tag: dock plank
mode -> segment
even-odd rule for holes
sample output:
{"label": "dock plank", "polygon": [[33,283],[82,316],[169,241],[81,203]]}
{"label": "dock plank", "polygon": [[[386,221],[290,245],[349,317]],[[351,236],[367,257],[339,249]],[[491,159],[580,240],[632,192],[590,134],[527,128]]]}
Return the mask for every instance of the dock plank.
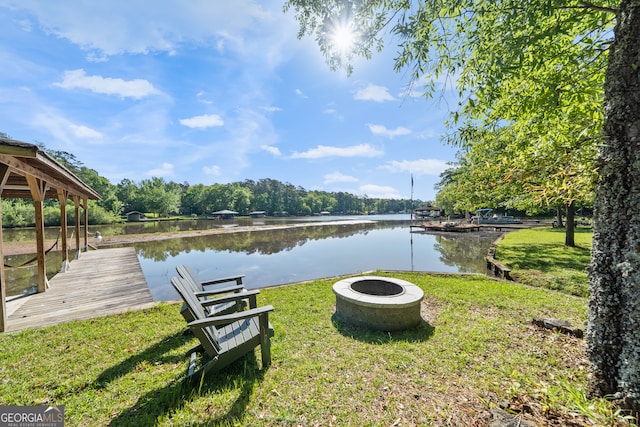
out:
{"label": "dock plank", "polygon": [[[153,300],[139,262],[135,249],[131,247],[94,250],[82,253],[79,259],[72,261],[67,272],[56,274],[49,282],[51,287],[43,293],[35,294],[16,301],[8,301],[8,310],[7,331],[15,331],[27,328],[47,326],[73,320],[87,319],[153,306]],[[14,308],[9,306],[16,304]]]}

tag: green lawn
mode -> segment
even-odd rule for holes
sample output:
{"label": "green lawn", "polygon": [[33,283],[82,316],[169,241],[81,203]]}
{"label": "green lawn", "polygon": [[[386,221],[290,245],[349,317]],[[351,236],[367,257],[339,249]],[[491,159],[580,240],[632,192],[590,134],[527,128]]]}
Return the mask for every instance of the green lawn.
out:
{"label": "green lawn", "polygon": [[413,282],[425,291],[423,317],[429,321],[415,329],[394,334],[366,331],[336,322],[333,318],[335,299],[331,288],[336,279],[264,289],[259,297],[260,304],[272,304],[276,309],[270,319],[276,331],[272,344],[272,365],[262,370],[256,354],[237,361],[222,373],[209,376],[194,386],[182,382],[188,361],[184,353],[197,342],[192,336],[183,334],[185,324],[177,304],[163,304],[148,310],[1,335],[0,402],[6,405],[65,405],[66,426],[94,425],[295,426],[486,425],[490,410],[502,406],[542,425],[548,420],[572,420],[591,425],[617,425],[613,411],[602,401],[586,402],[582,392],[587,382],[583,340],[532,326],[532,317],[561,317],[582,328],[586,318],[586,299],[541,289],[474,276],[393,273],[393,276]]}
{"label": "green lawn", "polygon": [[565,229],[546,227],[526,229],[507,233],[497,246],[495,258],[512,269],[512,276],[519,282],[535,286],[542,287],[580,296],[588,296],[588,281],[586,269],[590,259],[591,243],[593,234],[590,228],[577,228],[575,235],[575,247],[568,247],[564,245],[565,237]]}

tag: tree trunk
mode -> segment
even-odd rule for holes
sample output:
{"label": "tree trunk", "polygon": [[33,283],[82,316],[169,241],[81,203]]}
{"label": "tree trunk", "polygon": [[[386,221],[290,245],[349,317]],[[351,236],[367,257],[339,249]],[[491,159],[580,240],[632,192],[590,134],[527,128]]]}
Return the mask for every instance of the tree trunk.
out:
{"label": "tree trunk", "polygon": [[575,247],[575,204],[576,203],[572,202],[566,205],[566,218],[565,241],[565,245],[569,247]]}
{"label": "tree trunk", "polygon": [[605,121],[603,130],[604,140],[598,159],[600,178],[596,188],[593,224],[594,232],[589,282],[590,291],[587,333],[587,352],[590,362],[589,394],[593,397],[612,396],[622,407],[631,411],[637,416],[640,409],[640,181],[640,91],[640,0],[622,0],[619,7],[614,42],[611,47],[605,81]]}
{"label": "tree trunk", "polygon": [[561,227],[560,228],[564,227],[563,221],[562,210],[562,205],[557,205],[556,208],[556,221],[557,227]]}

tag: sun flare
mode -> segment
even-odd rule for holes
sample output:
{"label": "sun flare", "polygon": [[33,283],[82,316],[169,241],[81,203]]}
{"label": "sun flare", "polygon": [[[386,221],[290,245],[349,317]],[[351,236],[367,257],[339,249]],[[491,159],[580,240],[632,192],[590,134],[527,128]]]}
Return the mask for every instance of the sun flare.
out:
{"label": "sun flare", "polygon": [[331,41],[334,48],[339,54],[344,55],[350,53],[353,49],[355,45],[356,41],[356,36],[354,31],[351,25],[347,24],[340,24],[335,26],[332,30],[331,37]]}

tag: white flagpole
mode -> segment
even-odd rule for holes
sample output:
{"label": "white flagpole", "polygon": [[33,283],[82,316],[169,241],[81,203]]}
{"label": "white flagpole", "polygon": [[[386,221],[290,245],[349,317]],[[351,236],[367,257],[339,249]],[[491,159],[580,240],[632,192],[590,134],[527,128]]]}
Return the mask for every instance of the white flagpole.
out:
{"label": "white flagpole", "polygon": [[413,174],[411,174],[411,190],[410,195],[411,193],[410,200],[410,204],[411,220],[411,224],[413,221],[414,212],[413,205],[413,199],[414,187],[414,183]]}
{"label": "white flagpole", "polygon": [[411,180],[410,213],[410,232],[411,266],[411,271],[414,271],[414,264],[413,243],[413,231],[412,233],[413,219],[414,212],[413,205],[413,195],[414,183],[413,176],[411,173]]}

